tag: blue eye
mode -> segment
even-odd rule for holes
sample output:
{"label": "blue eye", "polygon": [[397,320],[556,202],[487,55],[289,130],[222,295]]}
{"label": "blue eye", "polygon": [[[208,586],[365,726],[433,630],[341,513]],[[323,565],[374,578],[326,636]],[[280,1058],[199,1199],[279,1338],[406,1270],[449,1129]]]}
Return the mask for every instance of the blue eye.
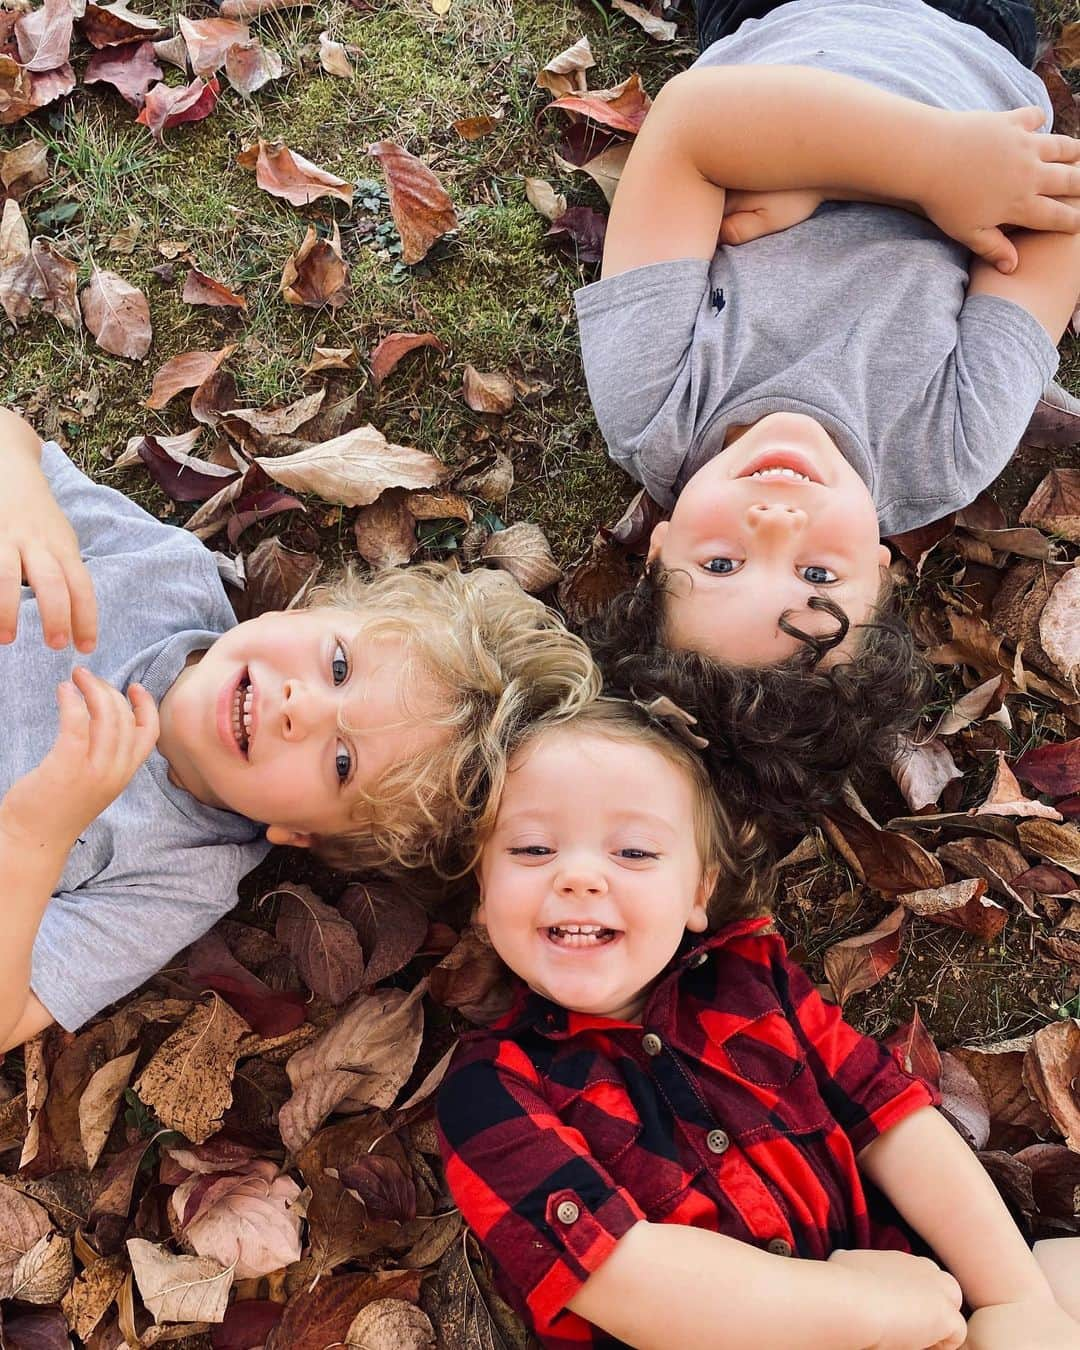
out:
{"label": "blue eye", "polygon": [[740,570],[743,565],[743,561],[724,557],[710,559],[702,564],[704,570],[714,575],[730,575]]}
{"label": "blue eye", "polygon": [[347,782],[351,773],[352,765],[351,755],[347,747],[339,741],[336,748],[335,761],[335,770],[341,784]]}
{"label": "blue eye", "polygon": [[331,664],[332,679],[335,685],[341,685],[349,675],[349,664],[347,655],[343,646],[340,641],[335,643]]}
{"label": "blue eye", "polygon": [[809,583],[815,585],[825,585],[834,583],[840,578],[828,568],[817,565],[809,565],[799,569],[800,575]]}

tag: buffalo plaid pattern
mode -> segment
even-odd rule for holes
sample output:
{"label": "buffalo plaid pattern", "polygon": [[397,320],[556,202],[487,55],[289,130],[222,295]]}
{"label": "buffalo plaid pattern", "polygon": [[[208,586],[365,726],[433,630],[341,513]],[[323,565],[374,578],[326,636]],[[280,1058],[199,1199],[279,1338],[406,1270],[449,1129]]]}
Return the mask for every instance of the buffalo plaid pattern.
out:
{"label": "buffalo plaid pattern", "polygon": [[448,1184],[460,1210],[492,1257],[500,1288],[546,1348],[622,1346],[564,1306],[638,1220],[700,1226],[779,1254],[824,1259],[836,1248],[912,1248],[917,1241],[882,1195],[860,1181],[855,1158],[874,1139],[910,1113],[937,1102],[927,1084],[905,1072],[877,1042],[855,1031],[814,989],[765,918],[731,924],[703,941],[690,935],[654,987],[639,1025],[572,1013],[523,988],[513,1009],[493,1027],[465,1035],[439,1092],[438,1121]]}

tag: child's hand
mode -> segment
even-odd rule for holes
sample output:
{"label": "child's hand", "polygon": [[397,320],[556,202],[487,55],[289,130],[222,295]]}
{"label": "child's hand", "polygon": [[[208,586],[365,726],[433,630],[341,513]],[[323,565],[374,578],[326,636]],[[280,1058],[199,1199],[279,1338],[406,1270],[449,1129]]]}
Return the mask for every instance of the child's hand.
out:
{"label": "child's hand", "polygon": [[1005,225],[1065,233],[1080,232],[1080,207],[1056,199],[1080,196],[1080,140],[1062,135],[1044,135],[1035,130],[1043,121],[1043,112],[1034,106],[1006,112],[949,112],[943,126],[948,128],[934,174],[920,201],[929,218],[943,231],[1004,272],[1012,272],[1018,263],[1016,248],[999,227]]}
{"label": "child's hand", "polygon": [[126,696],[87,670],[78,667],[71,680],[57,687],[60,723],[55,742],[40,764],[15,782],[0,802],[0,832],[23,848],[49,848],[66,855],[81,834],[121,792],[150,753],[159,735],[158,713],[151,695],[138,684],[130,685]]}
{"label": "child's hand", "polygon": [[96,602],[90,575],[81,557],[76,533],[56,501],[39,466],[24,456],[14,456],[3,464],[5,480],[3,494],[6,509],[0,509],[0,644],[15,640],[22,578],[35,591],[45,639],[50,648],[61,649],[73,641],[79,652],[93,651],[97,636]]}
{"label": "child's hand", "polygon": [[1041,1300],[986,1306],[976,1311],[968,1321],[967,1338],[963,1343],[964,1350],[1046,1350],[1080,1350],[1080,1325],[1065,1313],[1055,1301]]}
{"label": "child's hand", "polygon": [[871,1350],[955,1350],[964,1345],[966,1331],[964,1319],[960,1311],[963,1299],[960,1287],[955,1279],[929,1259],[895,1251],[841,1250],[833,1253],[829,1260],[866,1276],[884,1331]]}
{"label": "child's hand", "polygon": [[725,245],[739,245],[761,237],[787,229],[809,218],[823,202],[826,194],[816,189],[801,189],[755,192],[728,189],[725,197],[724,214],[718,241]]}

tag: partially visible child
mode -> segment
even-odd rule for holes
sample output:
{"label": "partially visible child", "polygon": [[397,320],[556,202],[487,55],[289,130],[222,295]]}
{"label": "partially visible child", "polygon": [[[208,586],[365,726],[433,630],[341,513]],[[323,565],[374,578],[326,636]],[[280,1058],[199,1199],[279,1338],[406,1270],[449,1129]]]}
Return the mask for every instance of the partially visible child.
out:
{"label": "partially visible child", "polygon": [[882,570],[890,556],[880,536],[907,531],[969,504],[1005,467],[1058,364],[1056,347],[1080,294],[1080,141],[1042,133],[1052,118],[1046,89],[1033,72],[1036,21],[1026,0],[697,0],[702,56],[662,88],[632,148],[611,209],[601,280],[575,293],[588,391],[610,453],[671,516],[653,530],[646,576],[607,616],[597,650],[662,659],[661,647],[687,651],[702,686],[699,708],[715,707],[738,750],[788,743],[810,773],[822,770],[833,793],[844,771],[912,720],[925,677]]}
{"label": "partially visible child", "polygon": [[[0,409],[0,645],[0,675],[6,727],[0,758],[0,1049],[16,1045],[54,1021],[71,1030],[143,981],[235,905],[237,883],[275,843],[314,848],[334,866],[394,869],[422,865],[453,869],[458,827],[498,758],[501,741],[538,713],[585,704],[598,690],[590,655],[547,609],[512,585],[492,588],[440,567],[398,569],[363,579],[349,574],[313,593],[302,610],[265,615],[237,625],[212,555],[193,535],[153,519],[127,498],[86,478],[54,443],[43,446],[24,420]],[[74,669],[70,641],[86,656]]]}
{"label": "partially visible child", "polygon": [[[970,1347],[989,1350],[1080,1350],[1080,1326],[1066,1315],[977,1158],[934,1108],[931,1090],[822,1000],[760,911],[764,887],[753,828],[733,828],[699,759],[696,732],[671,702],[644,704],[602,699],[569,720],[538,727],[515,751],[487,822],[477,868],[478,922],[521,984],[513,1010],[491,1028],[466,1034],[439,1093],[438,1120],[450,1191],[493,1262],[501,1289],[546,1348],[626,1345],[652,1350],[948,1350],[965,1342],[962,1300],[973,1310]],[[951,1274],[912,1252],[922,1238]],[[1061,1285],[1075,1284],[1076,1254]]]}

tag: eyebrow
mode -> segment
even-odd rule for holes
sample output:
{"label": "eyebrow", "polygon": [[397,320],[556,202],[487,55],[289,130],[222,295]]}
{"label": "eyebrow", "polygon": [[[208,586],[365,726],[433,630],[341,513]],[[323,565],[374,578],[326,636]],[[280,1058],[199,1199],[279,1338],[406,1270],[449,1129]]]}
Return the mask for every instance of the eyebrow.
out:
{"label": "eyebrow", "polygon": [[[673,836],[678,835],[678,826],[667,818],[650,811],[633,809],[617,813],[613,823],[616,828],[628,824],[640,824],[647,823],[655,828],[659,828]],[[509,826],[525,823],[547,824],[557,808],[545,811],[533,805],[512,813],[503,819],[497,819],[495,828],[497,832]]]}

